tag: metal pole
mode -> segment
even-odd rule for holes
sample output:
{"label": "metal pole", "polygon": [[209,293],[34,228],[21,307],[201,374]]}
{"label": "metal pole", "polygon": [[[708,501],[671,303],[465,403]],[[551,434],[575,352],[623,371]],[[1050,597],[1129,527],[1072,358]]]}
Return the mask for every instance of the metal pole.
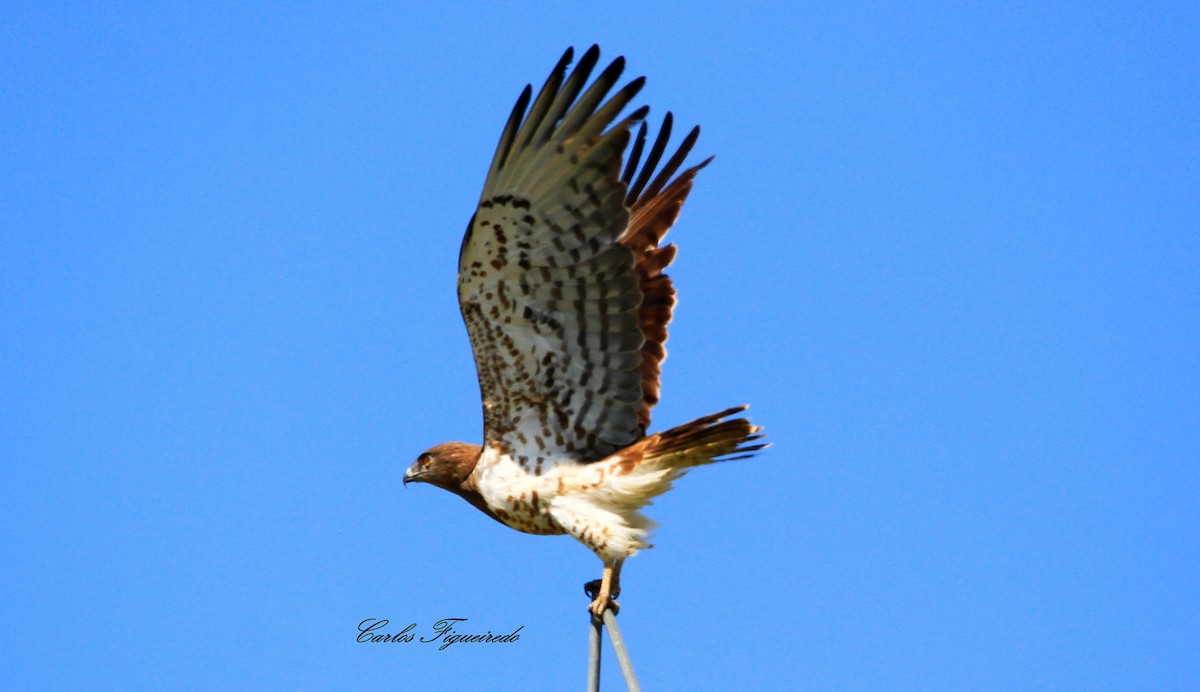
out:
{"label": "metal pole", "polygon": [[611,609],[605,609],[603,613],[604,623],[608,628],[610,638],[626,683],[629,692],[640,692],[641,688],[636,678],[630,658],[617,625],[615,616]]}
{"label": "metal pole", "polygon": [[588,678],[588,692],[599,692],[601,652],[601,630],[604,624],[600,620],[589,614],[591,625],[589,639]]}

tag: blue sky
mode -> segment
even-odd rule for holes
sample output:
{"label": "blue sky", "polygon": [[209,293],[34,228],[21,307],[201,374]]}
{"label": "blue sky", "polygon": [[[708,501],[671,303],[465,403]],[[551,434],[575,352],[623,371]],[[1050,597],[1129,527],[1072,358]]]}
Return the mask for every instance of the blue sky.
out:
{"label": "blue sky", "polygon": [[[403,469],[430,444],[481,437],[476,377],[455,300],[455,257],[504,119],[524,83],[540,82],[566,46],[596,43],[650,81],[638,102],[704,127],[696,157],[714,154],[671,237],[681,248],[673,273],[680,292],[657,429],[744,402],[775,444],[762,458],[698,470],[653,505],[658,545],[626,565],[621,626],[646,689],[1183,689],[1200,687],[1200,539],[1200,208],[1200,13],[1194,3],[968,5],[858,3],[610,4],[498,3],[488,9],[451,3],[294,4],[279,10],[216,4],[7,3],[0,11],[0,508],[5,560],[0,568],[0,677],[16,689],[51,689],[575,689],[584,683],[587,627],[582,583],[599,575],[599,561],[571,539],[518,535],[442,491],[400,485]],[[357,623],[373,616],[428,631],[440,617],[467,617],[464,631],[523,632],[509,645],[357,644]],[[605,687],[621,687],[609,653]]]}

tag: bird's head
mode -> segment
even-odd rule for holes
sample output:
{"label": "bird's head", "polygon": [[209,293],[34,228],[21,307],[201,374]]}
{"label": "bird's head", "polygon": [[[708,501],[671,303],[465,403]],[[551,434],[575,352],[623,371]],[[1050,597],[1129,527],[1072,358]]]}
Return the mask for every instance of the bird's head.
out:
{"label": "bird's head", "polygon": [[404,485],[414,482],[428,483],[457,493],[477,465],[481,450],[479,446],[462,443],[453,442],[435,446],[421,454],[405,473],[403,479]]}

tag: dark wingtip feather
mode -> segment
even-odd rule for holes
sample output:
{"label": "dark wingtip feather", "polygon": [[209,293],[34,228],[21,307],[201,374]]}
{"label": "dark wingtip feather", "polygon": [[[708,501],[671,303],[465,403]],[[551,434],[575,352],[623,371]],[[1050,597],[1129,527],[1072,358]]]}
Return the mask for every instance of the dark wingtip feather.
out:
{"label": "dark wingtip feather", "polygon": [[589,65],[587,72],[590,72],[592,68],[598,62],[600,54],[600,49],[597,44],[593,44],[580,58],[576,66],[576,70],[579,70],[582,65]]}
{"label": "dark wingtip feather", "polygon": [[526,84],[514,106],[507,121],[499,142],[490,168],[489,175],[503,167],[512,148],[513,142],[517,134],[521,120],[524,116],[532,95],[532,88],[531,84]]}
{"label": "dark wingtip feather", "polygon": [[561,57],[559,62],[555,69],[563,68],[573,60],[574,52],[574,46],[568,46]]}
{"label": "dark wingtip feather", "polygon": [[[640,124],[637,135],[629,154],[626,166],[621,178],[621,181],[628,186],[636,170],[641,157],[642,151],[645,143],[648,127],[643,120]],[[627,205],[630,203],[627,198]]]}
{"label": "dark wingtip feather", "polygon": [[699,126],[695,126],[679,145],[676,151],[664,166],[644,193],[648,197],[653,197],[658,195],[683,164],[683,162],[690,153],[700,134]]}
{"label": "dark wingtip feather", "polygon": [[626,119],[626,121],[632,122],[643,121],[650,111],[649,105],[643,105],[631,113]]}
{"label": "dark wingtip feather", "polygon": [[673,124],[673,115],[669,110],[665,115],[661,127],[634,185],[628,190],[627,197],[630,204],[639,199],[643,191],[659,161],[669,139]]}
{"label": "dark wingtip feather", "polygon": [[[607,92],[614,85],[618,82],[625,68],[625,62],[622,56],[613,61],[598,75],[594,81],[594,88],[600,88],[602,94]],[[618,94],[629,92],[629,98],[632,98],[640,88],[640,85],[636,86],[632,86],[638,82],[636,78],[620,90]]]}

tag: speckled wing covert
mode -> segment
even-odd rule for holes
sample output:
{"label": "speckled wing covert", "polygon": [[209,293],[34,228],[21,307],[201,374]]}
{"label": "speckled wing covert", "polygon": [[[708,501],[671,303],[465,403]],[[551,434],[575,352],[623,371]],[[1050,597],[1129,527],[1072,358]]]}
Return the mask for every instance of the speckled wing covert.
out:
{"label": "speckled wing covert", "polygon": [[600,55],[594,45],[566,77],[573,51],[567,50],[528,110],[532,91],[527,85],[509,117],[490,168],[477,210],[467,230],[460,250],[458,296],[475,357],[483,403],[485,443],[515,457],[526,470],[538,475],[559,459],[594,461],[642,439],[659,392],[659,369],[676,292],[663,270],[674,257],[674,247],[658,245],[676,218],[700,164],[671,179],[696,140],[698,128],[693,130],[657,176],[650,180],[670,136],[670,113],[640,170],[638,164],[647,137],[642,123],[624,172],[621,157],[631,139],[631,128],[647,115],[645,106],[612,123],[643,86],[642,77],[630,82],[606,99],[625,67],[622,57],[611,63],[585,91],[584,86]]}

